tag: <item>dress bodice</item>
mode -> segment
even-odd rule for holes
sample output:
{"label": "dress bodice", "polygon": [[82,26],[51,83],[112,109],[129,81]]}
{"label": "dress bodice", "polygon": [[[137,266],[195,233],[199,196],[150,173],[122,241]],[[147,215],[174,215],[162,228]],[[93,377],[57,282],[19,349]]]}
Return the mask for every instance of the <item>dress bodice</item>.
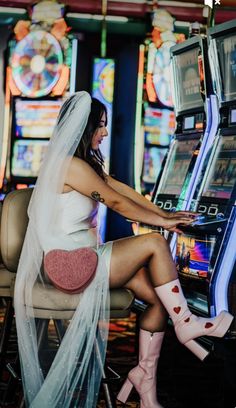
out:
{"label": "dress bodice", "polygon": [[81,247],[91,246],[95,248],[100,241],[97,228],[97,223],[98,203],[92,199],[74,190],[69,192],[60,194],[55,210],[54,228],[53,233],[44,238],[42,246],[45,253],[53,249],[59,249],[72,250]]}
{"label": "dress bodice", "polygon": [[86,230],[93,228],[97,226],[97,221],[98,203],[92,199],[74,190],[66,193],[60,194],[59,206],[58,211],[58,221],[64,233],[70,234],[77,231]]}

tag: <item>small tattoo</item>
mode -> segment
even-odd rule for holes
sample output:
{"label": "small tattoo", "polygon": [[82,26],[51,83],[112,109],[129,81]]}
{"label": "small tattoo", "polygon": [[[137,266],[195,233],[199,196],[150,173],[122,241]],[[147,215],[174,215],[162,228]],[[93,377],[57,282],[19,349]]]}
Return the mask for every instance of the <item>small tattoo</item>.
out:
{"label": "small tattoo", "polygon": [[96,201],[100,201],[98,202],[104,203],[105,201],[100,195],[98,192],[95,191],[91,193],[91,197]]}

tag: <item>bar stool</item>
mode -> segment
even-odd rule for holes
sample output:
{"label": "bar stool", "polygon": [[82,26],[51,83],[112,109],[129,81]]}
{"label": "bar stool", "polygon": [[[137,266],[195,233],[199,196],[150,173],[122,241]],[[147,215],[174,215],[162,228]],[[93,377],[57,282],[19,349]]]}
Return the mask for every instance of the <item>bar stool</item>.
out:
{"label": "bar stool", "polygon": [[[28,222],[27,210],[32,191],[32,189],[24,189],[14,191],[8,194],[4,201],[2,212],[2,227],[1,240],[3,261],[8,271],[16,273],[19,259]],[[58,290],[53,286],[48,283],[43,284],[37,281],[33,289],[33,314],[38,320],[38,343],[40,348],[43,344],[48,327],[49,320],[53,320],[58,338],[59,343],[63,336],[63,328],[62,321],[71,319],[75,310],[79,303],[80,299],[80,295],[68,295]],[[110,293],[110,318],[124,318],[129,316],[134,298],[133,293],[127,289],[122,288],[120,289],[112,289]],[[116,405],[110,384],[109,379],[106,374],[107,370],[103,369],[102,382],[105,400],[107,408],[114,408]],[[113,373],[113,377],[120,377],[109,368],[107,369]],[[14,288],[14,284],[12,284],[12,295]]]}
{"label": "bar stool", "polygon": [[[5,361],[7,352],[7,348],[10,336],[12,324],[14,313],[12,297],[11,290],[12,284],[15,278],[15,273],[10,269],[6,268],[4,264],[3,265],[1,242],[1,238],[0,241],[0,298],[2,310],[5,310],[1,326],[0,339],[0,379],[2,376],[2,372],[5,365]],[[3,229],[1,224],[2,208],[2,203],[0,203],[0,237],[4,234]]]}

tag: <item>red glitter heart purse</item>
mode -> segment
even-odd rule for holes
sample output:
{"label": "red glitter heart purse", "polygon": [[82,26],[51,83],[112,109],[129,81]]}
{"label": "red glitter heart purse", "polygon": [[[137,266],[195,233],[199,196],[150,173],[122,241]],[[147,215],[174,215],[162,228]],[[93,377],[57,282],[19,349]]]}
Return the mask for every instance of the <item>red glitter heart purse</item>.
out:
{"label": "red glitter heart purse", "polygon": [[50,250],[44,257],[44,270],[50,280],[55,287],[60,290],[67,293],[74,294],[82,292],[90,283],[93,279],[95,275],[98,262],[98,255],[91,247],[87,247],[85,248],[81,248],[69,251],[58,249]]}

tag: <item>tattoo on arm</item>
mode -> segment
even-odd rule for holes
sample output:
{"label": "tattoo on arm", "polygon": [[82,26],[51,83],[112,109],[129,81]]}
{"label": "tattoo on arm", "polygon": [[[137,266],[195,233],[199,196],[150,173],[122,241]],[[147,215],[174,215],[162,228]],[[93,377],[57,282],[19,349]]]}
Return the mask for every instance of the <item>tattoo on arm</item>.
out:
{"label": "tattoo on arm", "polygon": [[98,192],[94,191],[91,193],[91,197],[96,201],[100,201],[98,202],[104,203],[105,201],[100,195]]}

